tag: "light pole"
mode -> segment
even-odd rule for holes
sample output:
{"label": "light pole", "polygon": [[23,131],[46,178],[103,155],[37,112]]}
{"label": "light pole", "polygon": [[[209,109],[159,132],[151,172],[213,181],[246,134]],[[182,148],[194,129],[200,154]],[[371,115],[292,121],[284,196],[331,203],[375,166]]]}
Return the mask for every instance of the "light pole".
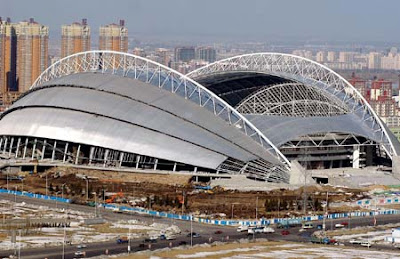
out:
{"label": "light pole", "polygon": [[191,240],[191,248],[193,245],[193,215],[192,214],[190,215],[191,219],[191,228],[190,232]]}
{"label": "light pole", "polygon": [[231,219],[233,219],[234,215],[234,204],[232,204],[231,211]]}
{"label": "light pole", "polygon": [[88,177],[86,175],[84,178],[86,181],[86,201],[88,201],[89,197],[88,189],[89,183]]}
{"label": "light pole", "polygon": [[63,237],[63,246],[62,259],[65,259],[65,246],[66,232],[66,222],[64,222],[64,226]]}
{"label": "light pole", "polygon": [[10,167],[8,167],[7,170],[7,178],[6,176],[7,180],[7,190],[9,190],[9,179]]}
{"label": "light pole", "polygon": [[25,179],[21,178],[22,187],[21,192],[23,192],[24,188],[24,180]]}
{"label": "light pole", "polygon": [[16,204],[17,200],[17,186],[15,186],[15,201],[14,201]]}
{"label": "light pole", "polygon": [[46,179],[45,177],[46,181],[46,192],[45,193],[47,197],[48,195],[48,174],[46,171]]}
{"label": "light pole", "polygon": [[256,198],[256,219],[258,222],[258,195]]}
{"label": "light pole", "polygon": [[131,248],[131,226],[129,226],[129,230],[128,241],[128,254],[130,254]]}
{"label": "light pole", "polygon": [[66,184],[67,183],[63,183],[61,187],[62,189],[62,200],[64,197],[64,188]]}

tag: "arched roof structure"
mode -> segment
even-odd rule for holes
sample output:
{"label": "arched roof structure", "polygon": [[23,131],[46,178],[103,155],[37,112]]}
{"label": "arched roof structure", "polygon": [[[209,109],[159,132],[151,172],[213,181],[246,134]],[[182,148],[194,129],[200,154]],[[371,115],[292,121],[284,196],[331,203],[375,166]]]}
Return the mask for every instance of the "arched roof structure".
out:
{"label": "arched roof structure", "polygon": [[[332,70],[325,66],[313,61],[300,57],[288,54],[274,53],[256,53],[254,54],[247,54],[221,60],[200,68],[191,72],[187,75],[193,79],[211,89],[221,85],[221,78],[225,79],[224,91],[219,94],[223,96],[235,92],[234,83],[230,84],[229,78],[233,78],[232,82],[242,78],[246,78],[250,75],[254,77],[267,78],[271,77],[275,80],[280,77],[282,81],[274,84],[283,84],[288,82],[299,83],[313,89],[318,89],[324,92],[347,109],[351,115],[343,115],[343,117],[348,116],[347,120],[352,120],[357,119],[357,123],[361,123],[359,128],[347,130],[351,132],[359,133],[367,131],[366,137],[371,138],[380,143],[390,157],[400,154],[400,146],[398,143],[388,131],[385,126],[362,95],[348,82],[342,77]],[[256,119],[245,116],[258,127],[269,125],[268,118],[257,116]],[[244,99],[269,84],[259,84],[258,88],[253,86],[247,95],[241,98]],[[276,127],[275,131],[285,127],[287,118],[278,118],[279,122],[275,120],[275,125],[281,123],[281,127]],[[297,119],[297,124],[290,127],[295,127],[306,122],[312,128],[313,120],[305,122]],[[297,134],[293,132],[287,133],[293,137]],[[263,131],[268,138],[270,132]],[[322,130],[328,130],[325,126]],[[342,128],[347,126],[344,123]],[[284,134],[284,132],[279,133],[275,134]]]}

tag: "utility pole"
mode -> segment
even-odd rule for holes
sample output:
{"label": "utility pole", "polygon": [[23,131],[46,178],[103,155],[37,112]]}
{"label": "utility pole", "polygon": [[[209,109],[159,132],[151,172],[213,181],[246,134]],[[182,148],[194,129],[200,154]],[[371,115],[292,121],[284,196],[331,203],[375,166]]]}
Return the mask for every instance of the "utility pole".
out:
{"label": "utility pole", "polygon": [[89,185],[89,181],[87,176],[84,177],[84,178],[86,181],[86,200],[88,203],[89,195],[88,189]]}
{"label": "utility pole", "polygon": [[45,177],[46,181],[46,193],[45,191],[47,197],[48,195],[48,174],[46,171],[46,179]]}
{"label": "utility pole", "polygon": [[63,238],[63,246],[62,259],[65,259],[65,247],[66,231],[66,221],[64,221],[64,225]]}
{"label": "utility pole", "polygon": [[190,229],[191,237],[191,248],[193,245],[193,215],[192,214],[190,215],[191,219],[190,217],[191,225],[191,231]]}
{"label": "utility pole", "polygon": [[323,219],[323,231],[325,231],[326,227],[325,220],[326,222],[326,218],[328,215],[328,196],[329,194],[327,190],[326,196],[325,211],[325,213]]}
{"label": "utility pole", "polygon": [[256,221],[258,221],[258,195],[256,198],[256,212],[255,210],[256,214],[256,216],[255,214],[256,218]]}
{"label": "utility pole", "polygon": [[128,254],[130,254],[131,248],[131,226],[129,226],[129,230],[128,241],[128,249],[127,247],[128,251]]}

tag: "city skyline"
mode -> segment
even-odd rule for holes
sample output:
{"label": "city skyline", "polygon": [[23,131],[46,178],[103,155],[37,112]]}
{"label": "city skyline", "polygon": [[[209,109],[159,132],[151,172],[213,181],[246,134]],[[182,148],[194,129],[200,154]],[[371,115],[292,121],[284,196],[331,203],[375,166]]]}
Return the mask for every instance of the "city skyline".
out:
{"label": "city skyline", "polygon": [[[340,41],[373,42],[400,42],[400,36],[395,33],[397,25],[400,21],[396,11],[400,5],[398,1],[386,1],[382,8],[377,8],[375,1],[335,1],[323,2],[314,0],[302,1],[253,1],[249,2],[235,1],[165,1],[131,1],[121,0],[116,2],[94,1],[90,0],[82,2],[74,0],[66,2],[43,0],[33,2],[24,0],[0,0],[0,5],[3,11],[0,16],[10,17],[14,20],[26,20],[32,17],[44,24],[48,24],[50,28],[50,33],[57,37],[61,35],[60,26],[87,18],[92,28],[92,35],[97,35],[100,26],[124,18],[133,38],[142,37],[148,37],[175,41],[189,38],[193,40],[218,40],[225,41],[233,39],[237,41],[324,41],[335,42]],[[96,3],[96,12],[91,11]],[[108,13],[105,19],[103,12]]]}

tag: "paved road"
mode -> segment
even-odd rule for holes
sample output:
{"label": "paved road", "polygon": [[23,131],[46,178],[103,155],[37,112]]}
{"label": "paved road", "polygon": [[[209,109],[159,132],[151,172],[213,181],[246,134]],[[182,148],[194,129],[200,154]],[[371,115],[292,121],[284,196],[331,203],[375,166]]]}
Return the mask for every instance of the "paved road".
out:
{"label": "paved road", "polygon": [[[156,243],[149,244],[145,243],[144,247],[138,246],[143,243],[143,239],[139,239],[131,240],[131,252],[148,249],[150,244],[152,250],[170,246],[176,246],[184,240],[190,246],[190,238],[186,236],[190,229],[191,222],[166,219],[166,218],[153,217],[145,215],[117,213],[107,210],[101,209],[100,213],[105,220],[113,221],[134,219],[149,223],[155,222],[168,224],[172,223],[176,225],[182,230],[182,234],[175,240],[160,240]],[[217,241],[215,240],[225,241],[228,235],[230,241],[245,238],[253,238],[253,236],[247,237],[247,233],[240,233],[236,231],[236,228],[202,224],[193,222],[193,232],[199,233],[202,236],[198,238],[193,238],[193,244],[197,244]],[[128,248],[128,244],[117,244],[113,240],[108,242],[86,244],[88,246],[81,251],[85,251],[87,257],[105,254],[106,249],[111,254],[117,254],[127,252]],[[283,240],[295,242],[309,242],[309,238],[311,234],[315,229],[300,233],[299,227],[289,228],[290,234],[285,236],[281,234],[281,230],[277,230],[275,234],[258,234],[254,237],[262,237],[271,240]],[[62,247],[47,247],[49,248],[26,249],[21,250],[21,257],[25,258],[34,259],[39,258],[58,259],[62,258]],[[82,205],[70,204],[57,204],[53,201],[49,201],[17,196],[17,202],[23,202],[31,204],[62,208],[94,213],[94,208]],[[335,223],[349,222],[350,227],[373,225],[373,217],[358,218],[346,219],[328,220],[326,223],[327,230],[334,227]],[[392,223],[400,223],[400,215],[381,215],[376,217],[378,225]],[[65,258],[75,258],[74,253],[78,250],[75,245],[71,246],[65,246]],[[369,249],[384,250],[394,250],[394,248],[375,245]],[[0,199],[5,199],[14,201],[15,195],[0,194]],[[15,252],[13,251],[0,251],[0,256],[5,257]],[[223,234],[215,234],[215,230],[221,230]],[[316,221],[313,225],[322,224],[322,221]],[[345,244],[348,246],[360,247],[359,245]]]}

